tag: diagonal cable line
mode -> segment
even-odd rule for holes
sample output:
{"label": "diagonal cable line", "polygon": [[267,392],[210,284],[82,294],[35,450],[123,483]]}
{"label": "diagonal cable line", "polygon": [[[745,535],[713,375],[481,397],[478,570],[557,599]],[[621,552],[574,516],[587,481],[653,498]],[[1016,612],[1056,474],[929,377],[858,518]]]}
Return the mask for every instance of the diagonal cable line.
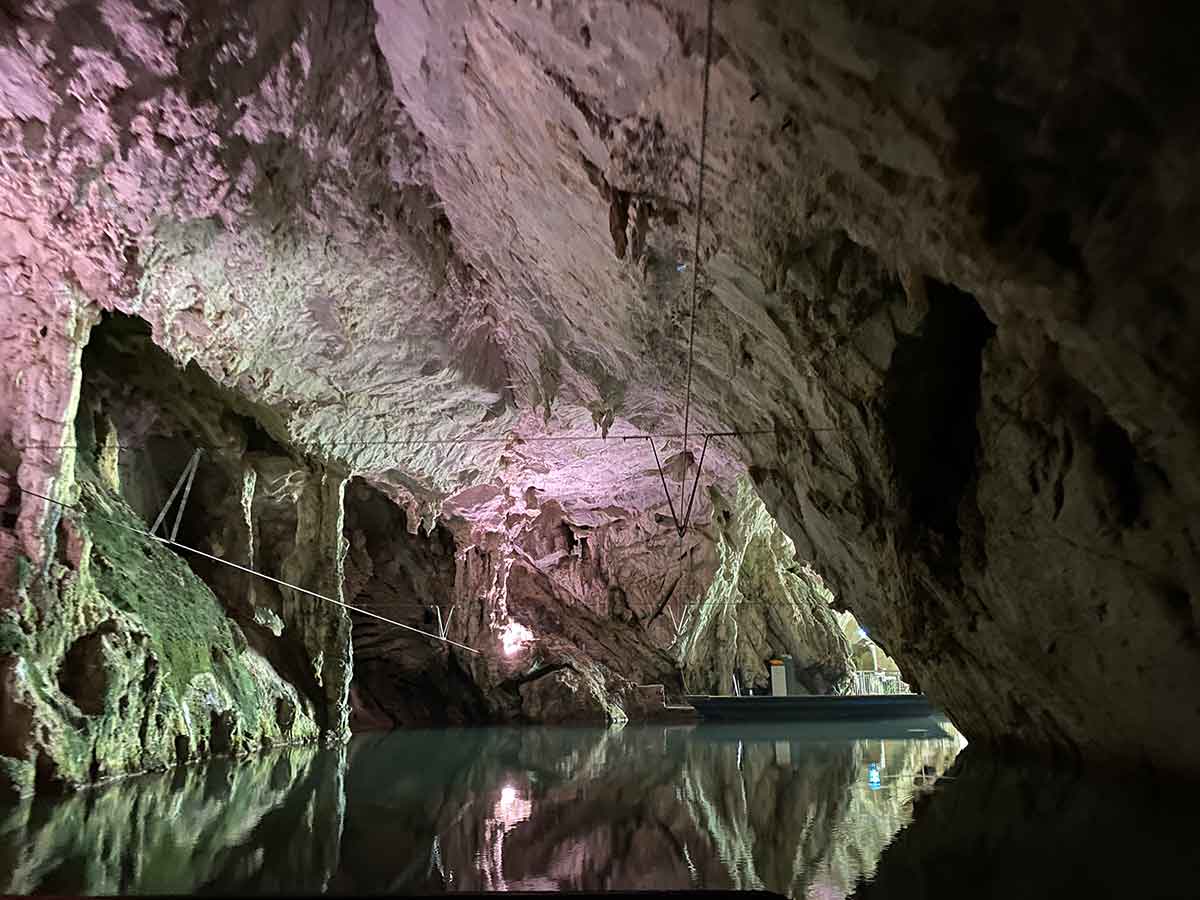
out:
{"label": "diagonal cable line", "polygon": [[[148,538],[170,547],[188,552],[269,581],[295,591],[365,615],[392,625],[479,655],[480,651],[452,640],[424,631],[364,609],[290,583],[258,571],[218,557],[201,550],[129,525],[107,516],[96,516],[108,523]],[[58,500],[13,483],[17,490],[64,508],[86,513],[85,508]],[[11,477],[4,473],[0,473],[5,478],[11,481]]]}
{"label": "diagonal cable line", "polygon": [[[606,437],[594,434],[539,435],[529,436],[512,435],[492,437],[477,437],[469,435],[445,438],[424,438],[321,442],[322,447],[454,445],[463,444],[504,444],[510,441],[517,445],[524,443],[551,443],[610,442],[653,439],[672,439],[684,437],[683,433],[646,433],[635,434],[611,434]],[[747,437],[774,434],[774,429],[751,429],[704,432],[694,434],[708,438]],[[18,450],[43,449],[91,449],[83,445],[75,444],[30,443],[14,447]],[[149,443],[144,441],[136,444],[119,443],[111,446],[120,450],[144,450],[149,448]],[[811,428],[806,431],[832,431],[836,428]],[[302,438],[292,438],[293,443],[299,444],[307,440]]]}
{"label": "diagonal cable line", "polygon": [[[711,62],[714,0],[708,0],[702,99],[700,151],[696,217],[694,239],[686,382],[683,436],[683,448],[685,459],[688,451],[688,436],[690,420],[690,403],[691,395],[699,269],[699,254],[704,198],[705,157],[706,151],[709,102],[709,77]],[[680,507],[683,508],[684,486],[681,485]]]}

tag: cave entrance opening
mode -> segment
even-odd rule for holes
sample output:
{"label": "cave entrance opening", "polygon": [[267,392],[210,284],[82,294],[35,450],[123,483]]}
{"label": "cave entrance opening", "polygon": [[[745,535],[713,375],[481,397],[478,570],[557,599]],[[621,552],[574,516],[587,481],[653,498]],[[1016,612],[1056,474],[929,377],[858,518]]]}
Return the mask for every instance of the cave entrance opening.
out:
{"label": "cave entrance opening", "polygon": [[893,659],[870,635],[849,610],[837,613],[839,625],[850,646],[853,666],[851,673],[852,684],[850,692],[856,694],[903,694],[914,693],[907,678]]}
{"label": "cave entrance opening", "polygon": [[[798,556],[792,539],[783,531],[748,476],[741,476],[732,492],[713,490],[708,493],[712,506],[688,532],[691,542],[678,580],[683,586],[690,576],[696,591],[683,634],[671,648],[679,661],[688,693],[728,696],[772,694],[771,660],[780,660],[788,668],[787,693],[800,695],[912,693],[907,679],[895,662],[844,607],[810,561]],[[675,593],[677,589],[665,584],[663,589]]]}

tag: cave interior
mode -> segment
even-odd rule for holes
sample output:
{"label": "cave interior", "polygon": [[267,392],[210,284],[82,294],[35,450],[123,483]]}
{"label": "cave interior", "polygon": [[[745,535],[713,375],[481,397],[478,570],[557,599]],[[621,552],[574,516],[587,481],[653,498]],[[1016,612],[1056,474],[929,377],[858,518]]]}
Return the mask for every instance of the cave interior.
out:
{"label": "cave interior", "polygon": [[621,724],[676,716],[688,695],[767,691],[769,658],[790,655],[803,694],[906,689],[925,693],[968,739],[988,751],[1160,773],[1191,771],[1200,755],[1200,707],[1189,694],[1200,675],[1200,368],[1196,355],[1200,180],[1190,172],[1200,138],[1194,45],[1166,19],[1144,20],[1133,5],[967,3],[969,13],[907,3],[637,2],[614,4],[279,0],[247,8],[199,0],[15,1],[0,9],[0,706],[0,781],[18,795],[296,742],[343,743],[353,731],[492,723]]}

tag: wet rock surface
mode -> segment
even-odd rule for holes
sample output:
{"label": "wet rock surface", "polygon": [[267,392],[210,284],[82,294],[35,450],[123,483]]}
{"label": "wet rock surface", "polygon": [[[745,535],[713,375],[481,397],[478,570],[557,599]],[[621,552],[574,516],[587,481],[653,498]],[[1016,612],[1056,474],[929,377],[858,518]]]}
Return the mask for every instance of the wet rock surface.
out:
{"label": "wet rock surface", "polygon": [[[447,636],[482,652],[479,656],[353,611],[356,721],[363,728],[400,724],[456,724],[485,720],[548,722],[618,722],[668,716],[664,703],[682,703],[685,692],[726,692],[733,660],[756,671],[772,653],[791,652],[808,672],[810,688],[821,693],[844,682],[850,653],[817,578],[797,564],[791,547],[745,480],[728,502],[714,492],[696,526],[682,541],[637,510],[611,505],[601,514],[570,514],[554,501],[488,495],[488,503],[504,503],[506,529],[490,534],[491,550],[458,543],[469,539],[470,514],[461,512],[427,533],[410,534],[406,511],[359,478],[347,489],[345,595],[352,605],[430,634],[444,624]],[[739,640],[725,644],[724,633],[741,628]]]}
{"label": "wet rock surface", "polygon": [[[106,484],[144,518],[186,444],[211,448],[241,424],[166,443],[144,485],[105,460],[75,458],[84,348],[102,312],[118,310],[148,322],[155,344],[258,410],[268,442],[225,454],[196,487],[220,531],[192,537],[327,595],[343,590],[343,480],[353,472],[404,509],[410,532],[445,526],[455,540],[455,638],[488,651],[458,664],[506,715],[561,708],[569,695],[614,719],[618,694],[655,680],[670,694],[686,679],[669,654],[680,617],[721,565],[709,490],[730,499],[744,471],[797,551],[920,688],[940,702],[974,741],[1081,759],[1184,770],[1200,751],[1200,708],[1186,697],[1200,670],[1197,635],[1200,375],[1188,338],[1196,333],[1195,182],[1187,173],[1197,150],[1194,42],[1172,15],[1148,16],[1134,3],[1027,8],[980,1],[950,11],[906,3],[716,4],[700,272],[689,252],[696,206],[704,5],[687,2],[487,5],[463,0],[280,0],[271,4],[29,1],[10,4],[0,21],[0,379],[0,582],[6,586],[1,656],[6,751],[28,782],[33,723],[20,687],[26,642],[57,648],[40,663],[48,675],[89,630],[57,600],[30,614],[31,596],[60,597],[58,566],[80,566],[89,536],[37,493],[72,503],[81,484]],[[350,713],[350,619],[191,565],[258,653],[306,698],[320,729],[344,735]],[[639,432],[676,432],[684,411],[691,275],[698,275],[692,426],[769,432],[711,441],[695,520],[682,542],[619,565],[634,542],[672,534],[663,481],[680,505],[699,466],[699,440],[660,439],[663,476]],[[56,691],[96,709],[74,673],[102,669],[116,647],[110,635],[80,646]],[[516,623],[542,640],[547,683],[522,682],[531,657],[498,651]],[[737,639],[730,655],[690,663],[701,683],[719,683],[754,654]],[[739,633],[787,643],[820,617],[786,624],[752,613]],[[819,636],[812,690],[838,681],[828,636]],[[659,578],[683,560],[699,585],[684,598]],[[713,614],[706,642],[729,643],[733,623]],[[560,524],[590,543],[557,549]],[[584,432],[596,441],[539,440]],[[56,614],[73,624],[50,637]]]}
{"label": "wet rock surface", "polygon": [[734,495],[714,512],[718,567],[707,590],[689,613],[681,650],[685,678],[691,693],[728,694],[735,675],[740,689],[770,693],[767,657],[792,656],[800,691],[817,694],[844,693],[852,666],[851,652],[831,606],[834,599],[818,574],[797,560],[791,540],[782,532],[747,480],[739,480]]}

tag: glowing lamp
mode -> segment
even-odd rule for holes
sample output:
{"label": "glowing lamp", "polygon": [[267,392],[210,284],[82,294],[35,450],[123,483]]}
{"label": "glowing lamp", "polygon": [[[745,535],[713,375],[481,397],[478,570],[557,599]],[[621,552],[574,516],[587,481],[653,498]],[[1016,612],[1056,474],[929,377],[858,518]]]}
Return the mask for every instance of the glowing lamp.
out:
{"label": "glowing lamp", "polygon": [[501,631],[500,636],[505,656],[511,656],[519,652],[529,643],[533,641],[534,637],[530,629],[518,622],[510,620]]}

